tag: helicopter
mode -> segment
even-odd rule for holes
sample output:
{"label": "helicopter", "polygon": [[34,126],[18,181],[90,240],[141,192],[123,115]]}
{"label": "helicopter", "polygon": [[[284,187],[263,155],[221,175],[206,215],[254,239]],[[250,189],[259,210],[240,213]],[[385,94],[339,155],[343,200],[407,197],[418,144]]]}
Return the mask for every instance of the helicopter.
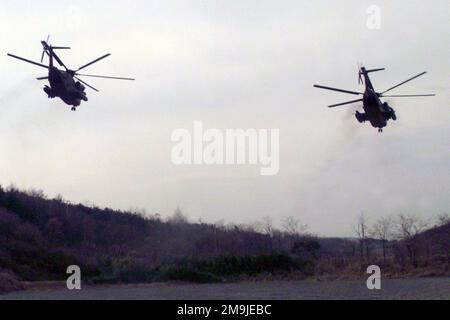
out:
{"label": "helicopter", "polygon": [[[63,102],[70,106],[72,111],[76,111],[77,107],[81,104],[81,100],[87,102],[88,100],[85,90],[86,86],[97,92],[100,91],[79,78],[79,76],[121,80],[136,80],[132,78],[116,77],[85,74],[78,73],[83,69],[111,55],[108,53],[74,70],[69,69],[58,56],[55,52],[55,50],[59,50],[70,49],[70,47],[56,46],[49,45],[49,36],[46,41],[41,41],[43,48],[43,50],[40,63],[33,61],[8,53],[7,55],[13,58],[44,68],[48,69],[48,75],[36,78],[38,80],[49,80],[49,87],[47,84],[43,89],[50,99],[51,98],[59,97]],[[46,54],[49,58],[49,66],[43,64],[44,57]],[[54,59],[61,66],[64,70],[58,69],[54,64]]]}
{"label": "helicopter", "polygon": [[369,73],[386,70],[384,68],[368,69],[360,65],[358,73],[358,80],[359,84],[365,83],[365,92],[357,92],[319,85],[313,85],[317,88],[336,91],[349,94],[358,95],[362,95],[362,98],[328,106],[330,108],[351,104],[359,102],[363,102],[364,113],[356,111],[355,116],[359,123],[363,123],[369,121],[374,128],[378,128],[378,132],[382,133],[387,124],[390,119],[396,121],[397,117],[394,109],[386,102],[382,102],[380,98],[389,97],[416,97],[435,96],[435,94],[394,95],[384,95],[388,92],[427,73],[428,72],[423,72],[400,83],[382,92],[376,92],[369,77]]}

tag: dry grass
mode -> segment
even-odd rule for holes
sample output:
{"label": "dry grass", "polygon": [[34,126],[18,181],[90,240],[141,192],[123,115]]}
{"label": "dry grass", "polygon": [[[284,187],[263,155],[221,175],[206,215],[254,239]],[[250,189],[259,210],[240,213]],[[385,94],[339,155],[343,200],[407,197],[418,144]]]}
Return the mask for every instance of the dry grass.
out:
{"label": "dry grass", "polygon": [[412,278],[435,277],[446,277],[450,276],[450,272],[449,263],[446,256],[435,256],[428,259],[419,260],[415,267],[408,263],[403,263],[390,259],[385,263],[380,259],[375,257],[369,261],[362,262],[358,259],[339,260],[339,263],[322,260],[317,261],[313,279],[321,281],[332,279],[346,280],[357,279],[367,277],[366,270],[369,265],[376,265],[380,266],[384,278]]}

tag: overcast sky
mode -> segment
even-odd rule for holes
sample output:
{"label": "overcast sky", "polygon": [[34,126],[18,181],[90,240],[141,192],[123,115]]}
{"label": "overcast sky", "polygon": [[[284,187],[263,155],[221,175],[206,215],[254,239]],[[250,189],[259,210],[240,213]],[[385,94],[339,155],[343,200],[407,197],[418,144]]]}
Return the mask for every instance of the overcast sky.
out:
{"label": "overcast sky", "polygon": [[[172,1],[3,1],[0,13],[0,38],[2,42],[0,60],[0,185],[42,189],[51,197],[61,194],[72,202],[88,202],[119,209],[146,208],[147,212],[169,216],[178,205],[193,220],[248,223],[269,215],[276,222],[287,216],[295,216],[320,235],[350,235],[357,216],[362,210],[373,220],[387,214],[414,213],[427,218],[450,210],[450,92],[449,88],[450,26],[448,17],[450,2],[446,0],[421,1],[252,1],[248,0]],[[172,131],[178,128],[192,129],[194,120],[201,120],[206,128],[280,129],[280,170],[277,176],[260,176],[258,166],[174,166],[170,160]],[[113,56],[86,69],[90,73],[136,77],[135,83],[86,78],[101,92],[87,91],[89,101],[73,112],[59,99],[49,100],[41,89],[45,83],[33,79],[45,75],[45,70],[7,57],[9,52],[35,60],[40,60],[40,43],[49,33],[53,45],[70,45],[72,50],[59,53],[65,63],[73,69],[107,52]],[[359,125],[353,117],[356,106],[327,109],[326,105],[354,99],[349,95],[312,88],[315,83],[362,91],[357,81],[357,62],[371,68],[386,67],[386,71],[372,74],[372,83],[380,91],[423,71],[429,74],[395,90],[399,94],[436,93],[437,97],[387,100],[397,110],[398,122],[390,122],[382,135],[368,124]],[[367,29],[367,8],[374,4],[382,9],[380,30]]]}

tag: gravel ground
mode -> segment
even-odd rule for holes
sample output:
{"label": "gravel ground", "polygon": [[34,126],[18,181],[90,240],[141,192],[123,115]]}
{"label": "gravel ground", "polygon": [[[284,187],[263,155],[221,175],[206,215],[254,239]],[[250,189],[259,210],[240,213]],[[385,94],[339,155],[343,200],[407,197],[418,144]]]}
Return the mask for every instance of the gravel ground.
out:
{"label": "gravel ground", "polygon": [[87,300],[167,300],[202,300],[206,299],[219,300],[234,300],[249,299],[262,300],[266,299],[283,300],[340,299],[338,300],[357,299],[412,299],[416,300],[441,299],[450,300],[450,278],[420,278],[416,279],[382,279],[382,290],[367,290],[365,280],[308,281],[277,281],[216,284],[191,284],[161,283],[144,285],[128,286],[94,287],[86,287],[79,291],[71,291],[62,289],[38,290],[31,290],[11,293],[4,295],[0,295],[0,300],[33,300],[37,299],[64,300],[80,299]]}

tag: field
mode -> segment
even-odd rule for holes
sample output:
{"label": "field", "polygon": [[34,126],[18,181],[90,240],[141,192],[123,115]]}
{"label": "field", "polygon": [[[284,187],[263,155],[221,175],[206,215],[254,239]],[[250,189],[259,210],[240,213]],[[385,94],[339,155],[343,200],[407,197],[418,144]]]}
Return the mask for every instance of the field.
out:
{"label": "field", "polygon": [[203,300],[207,299],[218,300],[264,299],[283,300],[305,300],[324,299],[329,300],[336,299],[340,300],[375,299],[406,299],[421,300],[450,299],[450,278],[419,278],[415,279],[382,279],[382,290],[367,290],[365,280],[305,281],[283,281],[247,282],[220,284],[197,284],[159,283],[144,285],[121,285],[98,287],[85,287],[79,291],[70,291],[61,288],[62,284],[58,284],[59,288],[36,288],[4,295],[0,295],[0,300],[44,299],[69,300],[77,299],[98,300],[133,300],[137,299],[144,300]]}

